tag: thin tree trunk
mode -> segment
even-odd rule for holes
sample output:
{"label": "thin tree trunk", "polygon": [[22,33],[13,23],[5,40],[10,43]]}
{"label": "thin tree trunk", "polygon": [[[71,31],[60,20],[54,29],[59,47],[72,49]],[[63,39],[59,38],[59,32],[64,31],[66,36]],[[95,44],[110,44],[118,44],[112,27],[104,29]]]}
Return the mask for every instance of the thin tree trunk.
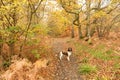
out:
{"label": "thin tree trunk", "polygon": [[78,20],[77,18],[78,25],[78,29],[79,39],[82,39],[83,37],[81,27],[80,20],[79,22],[80,17],[78,13]]}
{"label": "thin tree trunk", "polygon": [[9,47],[10,55],[14,55],[15,43],[11,43],[13,44],[9,44]]}
{"label": "thin tree trunk", "polygon": [[90,31],[90,6],[91,4],[89,0],[87,3],[87,10],[88,8],[87,14],[87,18],[86,31],[86,36],[90,39],[91,38]]}
{"label": "thin tree trunk", "polygon": [[81,26],[80,23],[78,27],[79,39],[82,39],[83,37],[81,29]]}
{"label": "thin tree trunk", "polygon": [[[3,45],[2,41],[0,43],[0,55],[2,55],[2,49]],[[2,36],[0,34],[0,41],[1,39],[2,40]]]}
{"label": "thin tree trunk", "polygon": [[75,37],[74,30],[74,26],[72,25],[71,33],[71,37],[74,38]]}
{"label": "thin tree trunk", "polygon": [[88,26],[86,24],[86,30],[85,37],[87,37],[88,33]]}

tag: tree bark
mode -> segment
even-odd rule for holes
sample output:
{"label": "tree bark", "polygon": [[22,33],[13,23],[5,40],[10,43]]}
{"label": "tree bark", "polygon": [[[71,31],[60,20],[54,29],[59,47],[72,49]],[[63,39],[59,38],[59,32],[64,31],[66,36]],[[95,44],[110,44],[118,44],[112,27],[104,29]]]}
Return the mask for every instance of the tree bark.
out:
{"label": "tree bark", "polygon": [[13,55],[14,55],[15,43],[13,43],[9,44],[9,46],[10,56]]}
{"label": "tree bark", "polygon": [[[0,43],[0,57],[2,54],[2,49],[3,45],[2,41]],[[2,40],[2,36],[0,36],[0,41],[1,39]]]}
{"label": "tree bark", "polygon": [[79,39],[82,39],[83,37],[81,29],[81,26],[80,23],[78,27]]}
{"label": "tree bark", "polygon": [[90,39],[91,38],[90,31],[90,10],[91,0],[87,2],[87,18],[86,31],[86,36]]}
{"label": "tree bark", "polygon": [[83,37],[81,27],[81,25],[79,20],[80,18],[78,13],[78,20],[77,18],[78,23],[78,27],[79,39],[82,39]]}
{"label": "tree bark", "polygon": [[74,30],[74,26],[72,24],[71,34],[71,38],[74,38],[75,37]]}

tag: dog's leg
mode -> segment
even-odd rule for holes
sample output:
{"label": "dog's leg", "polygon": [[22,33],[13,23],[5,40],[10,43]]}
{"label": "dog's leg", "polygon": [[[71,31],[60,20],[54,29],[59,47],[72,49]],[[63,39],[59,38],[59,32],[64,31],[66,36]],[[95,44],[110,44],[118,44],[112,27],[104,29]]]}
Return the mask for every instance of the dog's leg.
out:
{"label": "dog's leg", "polygon": [[60,51],[60,57],[59,57],[61,61],[63,55],[62,51],[61,53]]}
{"label": "dog's leg", "polygon": [[69,55],[68,57],[67,55],[67,60],[70,61]]}

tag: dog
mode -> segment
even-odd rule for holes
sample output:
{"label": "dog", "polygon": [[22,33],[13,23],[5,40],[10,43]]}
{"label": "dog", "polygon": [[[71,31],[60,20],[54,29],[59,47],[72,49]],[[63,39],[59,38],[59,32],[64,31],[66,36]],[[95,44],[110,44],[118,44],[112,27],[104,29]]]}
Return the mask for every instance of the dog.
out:
{"label": "dog", "polygon": [[70,57],[72,53],[72,48],[70,48],[72,47],[68,48],[67,52],[60,51],[62,52],[59,53],[59,57],[61,61],[63,59],[61,58],[65,55],[66,56],[68,61],[70,61]]}

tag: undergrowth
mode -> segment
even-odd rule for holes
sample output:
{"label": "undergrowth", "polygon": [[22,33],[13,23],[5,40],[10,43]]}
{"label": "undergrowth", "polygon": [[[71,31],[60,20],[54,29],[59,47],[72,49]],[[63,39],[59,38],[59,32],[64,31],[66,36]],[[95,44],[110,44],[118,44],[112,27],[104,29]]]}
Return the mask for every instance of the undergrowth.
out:
{"label": "undergrowth", "polygon": [[113,58],[117,58],[112,56],[111,56],[113,52],[113,50],[111,49],[106,49],[104,45],[100,44],[101,45],[97,46],[94,48],[89,47],[89,45],[85,45],[81,44],[80,45],[76,43],[75,44],[77,51],[76,50],[77,55],[81,55],[81,53],[85,53],[85,52],[89,54],[90,54],[96,58],[104,60],[109,60]]}
{"label": "undergrowth", "polygon": [[115,54],[113,49],[111,48],[109,48],[105,45],[101,43],[102,44],[93,45],[95,44],[91,45],[88,45],[90,44],[84,43],[74,42],[75,48],[76,48],[75,55],[79,56],[80,60],[80,62],[78,70],[80,74],[84,75],[86,80],[92,80],[90,79],[94,80],[92,79],[97,80],[111,80],[115,79],[114,80],[118,79],[119,80],[120,78],[119,73],[120,69],[120,65],[118,60],[120,60],[120,56],[119,56]]}
{"label": "undergrowth", "polygon": [[80,74],[84,74],[87,75],[85,74],[95,73],[97,70],[96,66],[95,66],[88,64],[83,64],[79,66],[79,72]]}

